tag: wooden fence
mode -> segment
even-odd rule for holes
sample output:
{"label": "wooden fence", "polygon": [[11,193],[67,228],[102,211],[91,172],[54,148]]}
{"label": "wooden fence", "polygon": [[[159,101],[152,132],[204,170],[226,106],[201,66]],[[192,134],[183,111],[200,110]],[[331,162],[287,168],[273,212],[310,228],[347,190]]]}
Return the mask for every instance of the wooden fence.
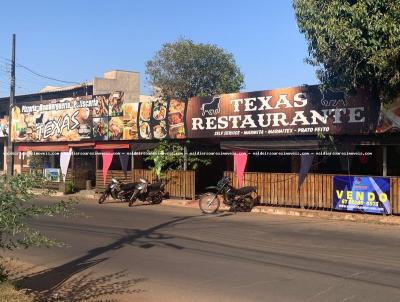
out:
{"label": "wooden fence", "polygon": [[[270,173],[244,172],[244,186],[257,186],[257,191],[261,198],[261,200],[264,204],[278,206],[301,207],[312,209],[332,209],[333,187],[333,179],[334,175],[326,174],[308,174],[299,191],[297,190],[298,178],[298,173]],[[393,214],[400,214],[400,177],[390,177],[391,181],[390,196],[390,200]],[[224,175],[229,176],[232,180],[234,186],[238,188],[238,181],[234,172],[225,170]]]}
{"label": "wooden fence", "polygon": [[[170,181],[167,183],[166,190],[172,197],[187,198],[194,199],[195,193],[195,171],[168,171],[166,174],[167,179]],[[107,175],[106,184],[110,183],[112,176],[124,182],[134,181],[138,181],[141,177],[151,181],[157,177],[154,172],[150,170],[144,169],[136,169],[132,171],[128,171],[126,178],[122,170],[109,170]],[[96,190],[100,192],[104,191],[105,186],[103,181],[102,170],[96,170]]]}

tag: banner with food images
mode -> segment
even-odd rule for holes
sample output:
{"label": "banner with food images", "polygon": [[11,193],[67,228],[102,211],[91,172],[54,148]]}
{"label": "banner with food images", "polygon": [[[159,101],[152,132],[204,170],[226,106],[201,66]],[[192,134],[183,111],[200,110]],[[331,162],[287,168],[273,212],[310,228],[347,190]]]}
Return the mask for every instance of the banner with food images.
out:
{"label": "banner with food images", "polygon": [[[94,140],[98,141],[171,139],[197,138],[314,135],[318,133],[335,134],[366,134],[378,132],[396,131],[400,128],[398,118],[400,110],[398,105],[382,113],[378,124],[379,110],[367,92],[361,91],[355,96],[346,97],[341,93],[323,92],[316,86],[304,86],[283,89],[227,94],[210,97],[196,97],[186,100],[167,99],[156,97],[144,97],[139,103],[124,99],[124,92],[115,92],[103,95],[74,97],[46,100],[17,104],[12,111],[12,124],[10,128],[12,139],[16,142],[38,142]],[[0,123],[1,134],[6,132],[6,124]]]}
{"label": "banner with food images", "polygon": [[38,142],[96,140],[96,141],[113,140],[124,140],[137,139],[137,119],[138,103],[128,103],[124,104],[123,93],[115,92],[110,94],[93,96],[84,96],[45,100],[19,104],[14,107],[12,113],[12,125],[11,130],[12,140],[16,142]]}
{"label": "banner with food images", "polygon": [[14,142],[34,142],[57,141],[78,141],[93,138],[93,120],[94,116],[101,119],[107,113],[101,110],[97,97],[89,96],[82,96],[78,97],[73,97],[40,101],[22,104],[18,104],[13,108],[12,115],[11,135]]}

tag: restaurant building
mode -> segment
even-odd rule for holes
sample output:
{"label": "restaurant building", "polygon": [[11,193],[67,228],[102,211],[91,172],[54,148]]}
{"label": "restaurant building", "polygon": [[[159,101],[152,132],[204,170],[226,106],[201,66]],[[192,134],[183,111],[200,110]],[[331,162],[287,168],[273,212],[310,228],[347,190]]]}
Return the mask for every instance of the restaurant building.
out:
{"label": "restaurant building", "polygon": [[[139,73],[121,71],[110,71],[101,78],[96,78],[90,83],[27,95],[17,96],[12,116],[13,123],[9,128],[15,150],[14,169],[18,172],[29,172],[29,156],[32,151],[45,152],[44,167],[50,173],[60,168],[60,153],[75,151],[68,164],[67,180],[73,181],[78,190],[91,186],[101,191],[113,175],[127,181],[143,176],[150,179],[154,177],[144,156],[137,153],[155,148],[160,140],[176,141],[185,146],[186,153],[200,156],[213,154],[210,166],[200,166],[196,171],[169,171],[169,176],[173,179],[168,188],[172,196],[192,199],[208,185],[215,184],[223,174],[232,176],[235,185],[256,185],[264,203],[272,205],[344,210],[359,210],[376,213],[399,214],[400,138],[400,102],[395,101],[388,107],[381,106],[364,91],[358,91],[356,95],[346,97],[341,93],[323,92],[315,85],[251,92],[226,94],[210,97],[195,97],[188,100],[165,99],[140,95]],[[105,149],[124,156],[114,156],[107,173],[103,173],[103,154]],[[6,135],[0,135],[0,148],[3,153],[0,162],[0,168],[5,170]],[[311,160],[306,180],[299,187],[299,172],[307,160]],[[9,98],[1,98],[0,103],[0,118],[7,115]],[[237,165],[244,162],[245,170],[240,172]]]}

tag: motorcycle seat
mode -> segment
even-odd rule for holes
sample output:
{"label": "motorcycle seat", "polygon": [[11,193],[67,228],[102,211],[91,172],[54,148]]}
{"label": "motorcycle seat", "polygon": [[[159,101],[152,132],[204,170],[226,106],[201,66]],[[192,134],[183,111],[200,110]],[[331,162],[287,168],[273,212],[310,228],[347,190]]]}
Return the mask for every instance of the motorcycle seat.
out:
{"label": "motorcycle seat", "polygon": [[129,191],[134,190],[137,184],[138,183],[128,183],[126,184],[122,184],[121,186],[121,190],[125,191]]}
{"label": "motorcycle seat", "polygon": [[156,182],[151,184],[150,184],[148,188],[149,188],[150,191],[157,190],[159,190],[162,184],[161,182]]}
{"label": "motorcycle seat", "polygon": [[245,186],[247,187],[243,187],[238,189],[234,189],[234,190],[233,194],[234,193],[237,195],[246,195],[253,192],[256,192],[256,188],[253,186]]}

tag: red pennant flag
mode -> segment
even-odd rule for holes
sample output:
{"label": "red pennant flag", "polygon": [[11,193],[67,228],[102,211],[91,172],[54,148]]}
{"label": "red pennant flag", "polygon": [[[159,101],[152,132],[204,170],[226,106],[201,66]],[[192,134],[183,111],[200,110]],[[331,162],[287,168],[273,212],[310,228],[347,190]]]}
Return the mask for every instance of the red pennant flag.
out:
{"label": "red pennant flag", "polygon": [[238,179],[239,187],[242,187],[244,182],[244,171],[246,166],[248,154],[247,155],[247,151],[233,151],[234,157],[234,161],[235,171]]}
{"label": "red pennant flag", "polygon": [[106,184],[106,180],[107,174],[112,162],[113,156],[113,149],[109,150],[102,150],[103,168],[102,173],[103,171],[103,180],[105,186]]}

